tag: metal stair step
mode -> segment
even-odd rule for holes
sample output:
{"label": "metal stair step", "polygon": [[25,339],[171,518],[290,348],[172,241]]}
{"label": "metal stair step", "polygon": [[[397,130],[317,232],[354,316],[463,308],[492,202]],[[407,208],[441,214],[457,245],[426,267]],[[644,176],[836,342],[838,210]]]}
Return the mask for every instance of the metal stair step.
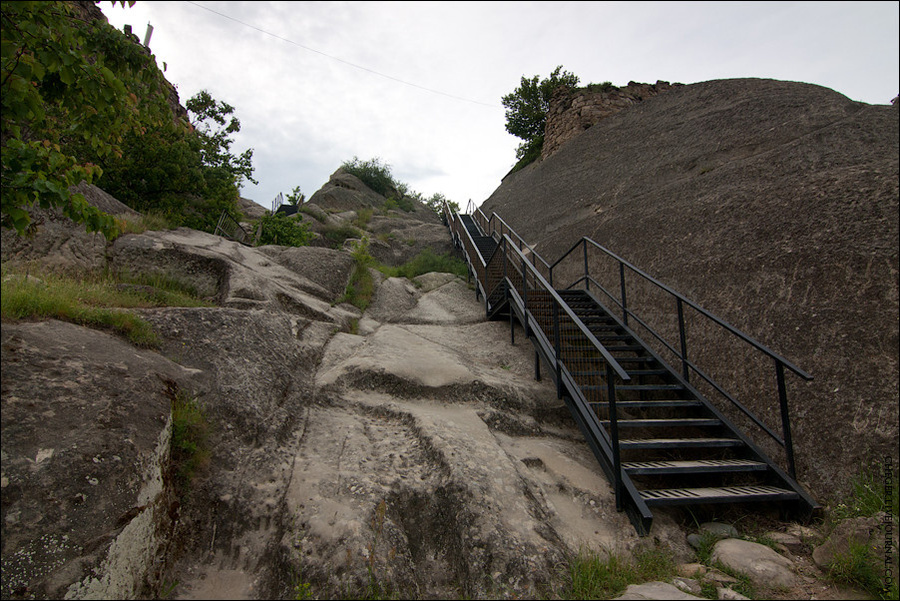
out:
{"label": "metal stair step", "polygon": [[710,460],[626,462],[622,463],[622,468],[631,475],[659,475],[682,474],[721,473],[764,471],[768,469],[767,464],[758,461],[738,459],[732,460]]}
{"label": "metal stair step", "polygon": [[[620,385],[615,387],[617,391],[645,392],[666,391],[679,391],[684,389],[683,385],[677,384],[670,385],[670,384],[652,384],[648,385]],[[583,386],[581,387],[583,391],[604,391],[608,388],[605,385],[601,386]]]}
{"label": "metal stair step", "polygon": [[620,363],[626,362],[631,363],[654,363],[658,360],[651,356],[638,356],[636,357],[627,357],[615,358]]}
{"label": "metal stair step", "polygon": [[621,385],[616,387],[616,390],[623,391],[679,391],[684,389],[684,386],[680,384],[649,384],[647,385]]}
{"label": "metal stair step", "polygon": [[[713,427],[723,425],[720,420],[712,418],[674,418],[670,419],[618,419],[616,424],[620,427]],[[606,425],[610,424],[609,420],[602,420],[601,424]]]}
{"label": "metal stair step", "polygon": [[620,448],[625,449],[656,449],[679,448],[713,448],[734,447],[743,446],[744,443],[739,439],[727,438],[711,438],[668,438],[626,439],[620,440]]}
{"label": "metal stair step", "polygon": [[[702,401],[694,400],[666,399],[668,400],[649,400],[627,401],[617,401],[616,406],[620,409],[636,409],[691,408],[703,407]],[[591,402],[590,405],[608,406],[608,402]]]}
{"label": "metal stair step", "polygon": [[770,486],[737,486],[733,487],[681,488],[645,490],[638,492],[648,506],[677,505],[715,503],[725,503],[775,501],[793,500],[800,498],[799,494],[791,490]]}
{"label": "metal stair step", "polygon": [[[603,344],[603,345],[609,352],[632,352],[645,351],[644,347],[637,345],[623,345],[611,346]],[[584,344],[576,345],[568,344],[566,350],[580,350],[590,352],[597,348],[590,344]],[[579,339],[580,340],[587,340],[583,337],[568,337],[569,340]],[[564,337],[561,339],[565,340],[568,338]]]}
{"label": "metal stair step", "polygon": [[[669,371],[664,369],[654,370],[644,370],[632,369],[630,370],[626,370],[629,376],[635,377],[646,376],[661,376],[670,375]],[[606,377],[606,371],[591,371],[575,371],[571,373],[575,377],[591,377],[595,376],[600,377]]]}
{"label": "metal stair step", "polygon": [[657,370],[626,370],[629,376],[659,376],[668,375],[671,373],[667,370],[663,369]]}

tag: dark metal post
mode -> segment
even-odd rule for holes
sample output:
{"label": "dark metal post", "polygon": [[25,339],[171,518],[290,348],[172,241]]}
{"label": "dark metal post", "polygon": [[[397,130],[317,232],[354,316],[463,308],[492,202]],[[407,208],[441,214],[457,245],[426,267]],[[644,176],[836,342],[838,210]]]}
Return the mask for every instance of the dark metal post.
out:
{"label": "dark metal post", "polygon": [[541,381],[541,376],[540,357],[539,353],[537,349],[535,349],[535,381]]}
{"label": "dark metal post", "polygon": [[588,263],[588,251],[587,238],[583,238],[584,254],[584,278],[585,282],[586,290],[590,290],[589,270]]}
{"label": "dark metal post", "polygon": [[682,366],[683,368],[682,374],[685,381],[689,381],[689,368],[687,355],[686,336],[682,298],[676,297],[679,330],[681,351]]}
{"label": "dark metal post", "polygon": [[623,507],[622,498],[622,484],[620,455],[617,417],[615,383],[614,379],[615,377],[611,364],[607,363],[606,368],[608,406],[613,457],[613,462],[615,497],[617,511],[622,511]]}
{"label": "dark metal post", "polygon": [[778,390],[782,421],[784,445],[788,464],[788,471],[791,477],[796,479],[796,474],[795,463],[790,425],[789,413],[784,375],[784,366],[780,361],[776,359],[776,373]]}
{"label": "dark metal post", "polygon": [[530,337],[529,321],[528,314],[528,290],[527,279],[526,262],[524,258],[522,260],[522,285],[523,283],[522,294],[523,302],[524,328],[526,340]]}
{"label": "dark metal post", "polygon": [[622,303],[623,317],[624,323],[627,327],[628,323],[627,300],[626,295],[625,272],[625,267],[624,263],[620,261],[620,283]]}
{"label": "dark metal post", "polygon": [[559,307],[557,303],[551,299],[553,306],[553,317],[554,339],[556,362],[556,378],[558,399],[563,399],[561,376],[561,351],[560,344],[561,340],[559,322]]}

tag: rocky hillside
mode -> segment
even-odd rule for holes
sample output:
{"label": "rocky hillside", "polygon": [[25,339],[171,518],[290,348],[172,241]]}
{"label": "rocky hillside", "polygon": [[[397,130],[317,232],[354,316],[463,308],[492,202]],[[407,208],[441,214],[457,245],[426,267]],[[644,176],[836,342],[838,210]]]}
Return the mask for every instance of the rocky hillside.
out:
{"label": "rocky hillside", "polygon": [[[64,272],[88,279],[124,278],[116,287],[152,299],[162,295],[155,285],[125,283],[125,274],[141,274],[190,285],[199,298],[195,306],[160,305],[132,310],[151,326],[155,339],[138,347],[110,330],[80,326],[81,319],[4,320],[2,331],[2,598],[475,598],[567,597],[574,594],[567,567],[584,550],[615,566],[643,556],[649,584],[628,591],[639,596],[732,595],[740,586],[783,597],[844,598],[848,592],[821,580],[837,554],[824,545],[817,560],[809,555],[818,532],[759,516],[746,534],[777,542],[781,554],[716,523],[699,534],[676,513],[657,515],[650,538],[639,539],[624,514],[618,513],[609,486],[549,381],[533,381],[533,356],[528,343],[509,344],[508,324],[484,321],[484,310],[463,278],[443,272],[389,279],[373,268],[374,294],[364,311],[344,301],[360,256],[359,238],[328,247],[334,229],[380,242],[385,257],[394,259],[422,245],[439,254],[450,236],[424,206],[403,211],[341,171],[301,211],[315,226],[319,247],[248,246],[186,228],[125,235],[110,243],[53,213],[45,213],[38,236],[27,240],[3,231],[4,302],[15,284],[43,292],[55,288],[55,274]],[[878,537],[875,517],[847,525],[842,540]],[[82,190],[91,201],[123,217],[133,212],[94,187]],[[711,566],[715,562],[748,576],[737,579]]]}
{"label": "rocky hillside", "polygon": [[[583,236],[588,236],[798,364],[816,378],[809,385],[797,379],[788,381],[799,477],[823,501],[845,491],[851,476],[887,457],[897,464],[898,404],[898,107],[872,106],[852,101],[829,89],[806,84],[746,78],[679,86],[611,115],[565,143],[553,155],[507,177],[482,207],[487,215],[495,211],[552,263]],[[733,384],[768,423],[780,429],[772,365],[763,366],[764,390],[749,389],[742,376],[748,368],[691,322],[687,331],[693,358]],[[674,305],[661,307],[649,304],[652,311],[674,315]],[[608,285],[617,291],[617,271]],[[591,265],[599,278],[601,265]]]}
{"label": "rocky hillside", "polygon": [[[189,598],[294,597],[297,585],[314,583],[316,595],[358,595],[374,584],[424,596],[484,595],[496,590],[531,591],[553,578],[557,563],[582,546],[630,549],[638,541],[624,516],[614,512],[606,485],[548,383],[532,381],[528,348],[506,344],[506,326],[483,323],[483,311],[465,282],[455,275],[431,273],[413,281],[372,273],[378,288],[366,313],[341,301],[356,261],[348,250],[322,247],[250,247],[186,228],[126,235],[109,244],[51,213],[34,239],[22,239],[4,230],[4,268],[12,279],[50,273],[156,273],[193,285],[207,306],[140,310],[160,339],[154,348],[137,348],[114,334],[60,321],[3,323],[3,598],[126,598],[166,594]],[[378,211],[359,234],[371,238],[375,251],[395,260],[426,245],[437,254],[450,244],[448,232],[428,209],[382,210],[386,200],[340,172],[304,209],[320,231],[359,226],[360,211]],[[186,398],[203,410],[209,456],[187,485],[181,482],[175,456],[178,422],[174,408]],[[93,201],[120,215],[129,210],[95,188],[84,190]],[[355,190],[348,205],[339,205],[330,189]],[[682,535],[674,537],[673,548],[686,548]]]}

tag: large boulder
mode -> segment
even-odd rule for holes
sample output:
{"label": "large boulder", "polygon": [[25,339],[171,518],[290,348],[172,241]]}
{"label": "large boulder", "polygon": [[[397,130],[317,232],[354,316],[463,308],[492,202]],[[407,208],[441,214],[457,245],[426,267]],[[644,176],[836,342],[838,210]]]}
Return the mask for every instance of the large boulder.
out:
{"label": "large boulder", "polygon": [[[809,384],[788,374],[788,393],[799,476],[819,498],[848,493],[851,478],[872,456],[898,458],[898,310],[898,212],[900,208],[900,123],[896,107],[862,104],[821,86],[759,79],[737,79],[680,86],[609,116],[565,143],[553,155],[507,177],[481,208],[489,217],[493,210],[552,263],[586,235],[802,367],[815,377]],[[776,430],[780,428],[773,362],[758,360],[687,310],[688,357]],[[628,305],[662,331],[678,331],[675,304],[637,285],[638,277],[628,272]],[[593,255],[590,273],[615,295],[619,289],[618,266]],[[583,265],[579,254],[554,270],[554,280],[567,285]],[[762,436],[758,441],[777,458],[782,450]]]}
{"label": "large boulder", "polygon": [[792,589],[798,582],[793,562],[767,546],[755,542],[738,539],[726,539],[715,543],[711,557],[712,564],[719,563],[749,577],[755,586],[765,589]]}
{"label": "large boulder", "polygon": [[159,587],[177,508],[169,473],[170,405],[169,386],[194,389],[197,374],[152,351],[138,349],[112,335],[57,321],[2,325],[2,523],[3,598],[134,598],[147,587]]}

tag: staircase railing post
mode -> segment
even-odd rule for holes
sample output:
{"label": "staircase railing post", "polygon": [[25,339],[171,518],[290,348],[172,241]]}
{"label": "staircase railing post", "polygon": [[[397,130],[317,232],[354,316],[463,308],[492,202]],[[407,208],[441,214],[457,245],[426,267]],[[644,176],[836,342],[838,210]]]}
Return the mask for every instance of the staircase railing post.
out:
{"label": "staircase railing post", "polygon": [[625,264],[621,261],[619,262],[620,270],[620,284],[622,304],[623,316],[623,321],[626,326],[628,325],[628,321],[627,300],[626,294],[625,271]]}
{"label": "staircase railing post", "polygon": [[612,445],[615,495],[616,507],[617,511],[622,511],[623,507],[622,498],[622,487],[621,466],[616,404],[615,377],[611,364],[606,363],[607,392],[608,400],[608,408],[610,424],[610,433]]}
{"label": "staircase railing post", "polygon": [[784,374],[784,366],[782,362],[776,359],[775,361],[776,369],[776,374],[782,422],[784,446],[788,465],[788,472],[792,478],[796,479],[796,471],[792,440],[788,405]]}
{"label": "staircase railing post", "polygon": [[524,324],[524,329],[526,340],[530,338],[530,334],[528,312],[528,292],[527,277],[526,262],[524,258],[521,260],[522,266],[522,289]]}
{"label": "staircase railing post", "polygon": [[563,398],[561,376],[561,350],[560,346],[561,342],[559,318],[559,306],[552,298],[551,300],[553,307],[553,318],[554,340],[556,364],[556,379],[558,400]]}
{"label": "staircase railing post", "polygon": [[584,257],[584,277],[586,290],[589,291],[590,289],[589,268],[588,263],[588,252],[587,239],[583,237]]}
{"label": "staircase railing post", "polygon": [[689,366],[687,354],[686,336],[684,316],[683,305],[682,299],[676,296],[677,311],[679,330],[682,366],[682,374],[685,381],[689,381]]}

